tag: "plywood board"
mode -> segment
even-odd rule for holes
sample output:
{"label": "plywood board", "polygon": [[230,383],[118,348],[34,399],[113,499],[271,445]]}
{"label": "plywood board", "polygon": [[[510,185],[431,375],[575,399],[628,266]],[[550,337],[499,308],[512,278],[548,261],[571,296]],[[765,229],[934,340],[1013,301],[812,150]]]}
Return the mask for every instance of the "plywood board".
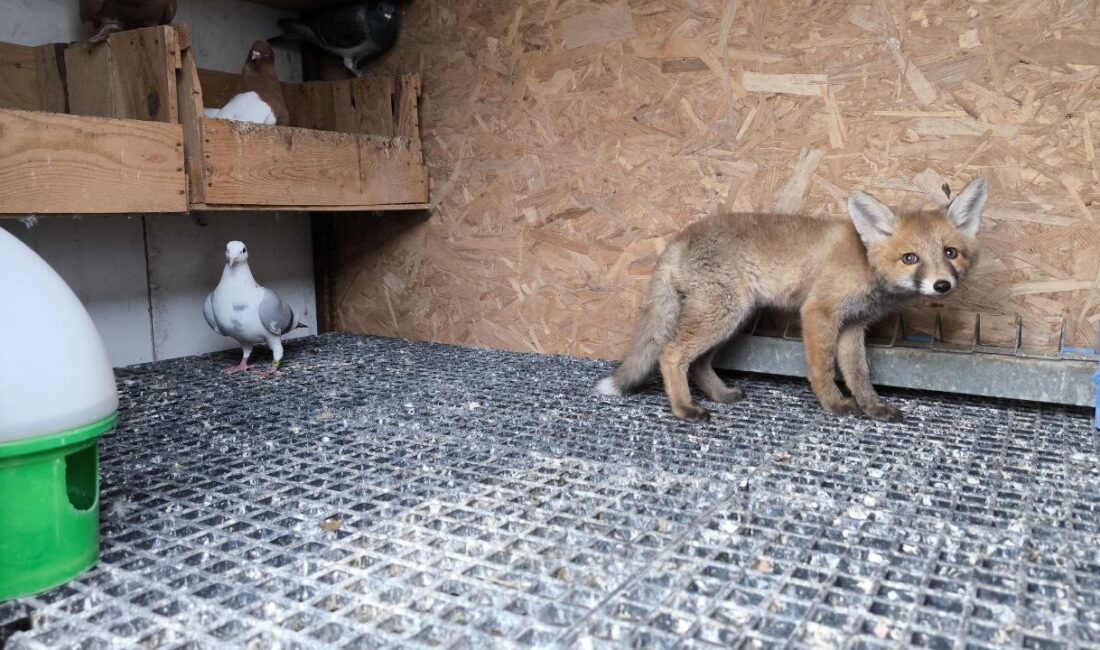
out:
{"label": "plywood board", "polygon": [[67,214],[182,212],[187,210],[181,129],[180,125],[83,117],[46,113],[0,110],[0,214],[62,213]]}
{"label": "plywood board", "polygon": [[[1048,318],[1065,319],[1069,344],[1095,348],[1100,289],[1100,64],[1091,54],[1100,46],[1100,18],[1094,8],[1059,18],[1053,4],[1027,0],[1007,4],[920,1],[782,2],[775,0],[677,0],[624,3],[518,0],[505,7],[468,0],[422,0],[406,8],[398,47],[371,68],[372,75],[420,72],[424,90],[419,115],[432,186],[433,218],[406,231],[350,219],[336,221],[336,325],[341,329],[492,347],[615,358],[625,350],[657,255],[680,228],[714,211],[772,211],[780,198],[782,207],[822,219],[845,219],[844,197],[859,188],[905,210],[932,206],[928,169],[956,190],[978,174],[990,179],[990,208],[980,236],[983,258],[963,289],[942,303],[922,303],[916,310],[982,314],[983,322],[1022,321],[1039,345],[1058,345],[1049,335]],[[966,328],[970,318],[943,318],[949,329]]]}

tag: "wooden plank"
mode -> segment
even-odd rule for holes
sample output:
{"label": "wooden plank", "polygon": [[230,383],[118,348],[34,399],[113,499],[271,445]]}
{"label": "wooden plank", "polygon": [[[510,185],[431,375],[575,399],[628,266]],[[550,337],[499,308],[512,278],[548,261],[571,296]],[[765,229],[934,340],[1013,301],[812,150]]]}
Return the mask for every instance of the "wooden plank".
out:
{"label": "wooden plank", "polygon": [[181,123],[183,127],[184,146],[190,203],[197,204],[205,202],[205,177],[206,173],[203,151],[203,109],[204,101],[203,92],[194,58],[194,52],[190,44],[190,35],[187,27],[177,27],[177,34],[181,55],[181,68],[178,75],[177,104]]}
{"label": "wooden plank", "polygon": [[207,171],[205,204],[273,205],[337,205],[362,204],[359,164],[359,140],[362,136],[289,127],[276,127],[208,119],[202,119],[204,162]]}
{"label": "wooden plank", "polygon": [[425,203],[427,198],[427,179],[418,150],[411,149],[407,139],[390,139],[288,127],[276,127],[203,119],[205,169],[207,170],[205,205],[308,206],[363,206],[404,203]]}
{"label": "wooden plank", "polygon": [[284,96],[290,116],[291,126],[303,128],[326,130],[333,130],[331,126],[333,122],[335,113],[334,98],[330,82],[310,82],[299,84],[284,84]]}
{"label": "wooden plank", "polygon": [[39,97],[39,110],[50,112],[63,113],[68,113],[68,101],[64,52],[68,45],[62,44],[49,44],[34,48],[37,72],[37,86]]}
{"label": "wooden plank", "polygon": [[410,142],[407,146],[394,146],[393,140],[372,140],[360,142],[360,161],[363,186],[362,195],[368,199],[364,202],[385,204],[408,203],[426,203],[428,199],[428,184],[427,171],[422,164],[419,147],[412,147]]}
{"label": "wooden plank", "polygon": [[220,108],[226,105],[237,93],[240,82],[240,74],[202,69],[198,69],[198,78],[201,85],[203,102],[204,106],[208,108]]}
{"label": "wooden plank", "polygon": [[36,59],[34,49],[22,46],[0,43],[0,108],[27,110],[40,110],[40,105],[37,81]]}
{"label": "wooden plank", "polygon": [[103,44],[76,43],[66,50],[65,59],[68,80],[70,112],[74,114],[167,122],[179,121],[176,87],[176,71],[180,65],[180,53],[175,30],[170,27],[155,27],[112,34]]}
{"label": "wooden plank", "polygon": [[395,84],[393,78],[382,77],[369,79],[306,82],[301,84],[283,83],[284,92],[291,118],[291,126],[323,130],[386,136],[394,135],[394,121],[392,107]]}
{"label": "wooden plank", "polygon": [[407,74],[401,76],[397,106],[395,135],[407,137],[411,140],[415,149],[419,150],[421,146],[418,110],[418,99],[421,92],[421,82],[418,74]]}
{"label": "wooden plank", "polygon": [[0,213],[10,214],[143,213],[181,212],[187,211],[186,182],[183,167],[182,131],[180,125],[84,117],[25,111],[0,110]]}
{"label": "wooden plank", "polygon": [[96,46],[85,43],[78,43],[66,49],[65,56],[70,113],[77,115],[111,117],[125,117],[125,115],[116,115],[113,98],[115,93],[112,82],[110,53],[109,42]]}

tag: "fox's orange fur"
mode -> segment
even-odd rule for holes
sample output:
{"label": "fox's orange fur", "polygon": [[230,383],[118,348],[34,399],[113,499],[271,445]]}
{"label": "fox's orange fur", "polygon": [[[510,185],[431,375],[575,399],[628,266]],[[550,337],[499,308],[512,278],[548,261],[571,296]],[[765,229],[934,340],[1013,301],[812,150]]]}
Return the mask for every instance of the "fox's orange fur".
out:
{"label": "fox's orange fur", "polygon": [[[690,225],[673,240],[662,255],[649,286],[646,305],[629,352],[615,374],[599,384],[600,392],[618,394],[636,389],[659,364],[673,412],[678,418],[695,421],[709,414],[692,401],[688,386],[689,372],[702,391],[715,402],[734,402],[745,396],[742,388],[726,386],[710,365],[715,352],[761,306],[800,311],[810,384],[823,409],[837,415],[863,413],[880,420],[901,420],[901,411],[880,401],[870,382],[864,339],[867,326],[918,295],[944,296],[958,286],[978,257],[975,242],[987,190],[983,178],[971,182],[942,212],[897,215],[869,195],[854,191],[849,200],[850,222],[830,222],[795,216],[719,214]],[[835,383],[836,360],[853,398],[844,397]]]}

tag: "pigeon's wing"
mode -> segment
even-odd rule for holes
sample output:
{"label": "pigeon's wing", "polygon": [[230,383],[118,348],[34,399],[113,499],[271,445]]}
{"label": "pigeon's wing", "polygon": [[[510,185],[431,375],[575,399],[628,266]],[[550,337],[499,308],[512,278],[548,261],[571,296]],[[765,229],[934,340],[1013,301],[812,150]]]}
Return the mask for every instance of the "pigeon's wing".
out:
{"label": "pigeon's wing", "polygon": [[275,124],[275,117],[271,106],[264,102],[255,91],[248,91],[234,96],[219,112],[217,116],[219,119],[266,124]]}
{"label": "pigeon's wing", "polygon": [[311,41],[316,41],[317,37],[312,28],[298,20],[289,18],[283,18],[278,21],[279,26],[284,30],[285,34],[268,40],[269,43],[279,43],[294,37],[305,39]]}
{"label": "pigeon's wing", "polygon": [[275,292],[265,288],[263,298],[259,306],[259,316],[264,328],[272,334],[280,336],[290,331],[296,325],[293,310]]}
{"label": "pigeon's wing", "polygon": [[162,16],[161,23],[163,25],[169,24],[174,20],[177,10],[178,4],[177,0],[170,0],[166,3],[164,12]]}
{"label": "pigeon's wing", "polygon": [[329,48],[345,50],[358,48],[371,39],[369,19],[369,11],[367,5],[355,5],[334,8],[315,17],[309,22],[309,27],[314,34],[314,39],[321,45]]}
{"label": "pigeon's wing", "polygon": [[209,293],[205,300],[203,307],[203,314],[209,326],[219,335],[226,335],[219,329],[214,315],[213,302],[213,293]]}
{"label": "pigeon's wing", "polygon": [[204,108],[204,117],[211,118],[215,118],[215,119],[220,117],[220,109],[216,108]]}
{"label": "pigeon's wing", "polygon": [[80,17],[82,22],[93,22],[99,15],[106,0],[80,0]]}

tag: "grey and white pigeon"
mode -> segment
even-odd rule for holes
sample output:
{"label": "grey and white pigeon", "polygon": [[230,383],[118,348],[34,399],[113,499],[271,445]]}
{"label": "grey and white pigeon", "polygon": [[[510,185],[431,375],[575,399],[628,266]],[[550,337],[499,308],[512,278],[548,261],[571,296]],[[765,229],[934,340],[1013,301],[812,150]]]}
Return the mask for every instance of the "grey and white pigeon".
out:
{"label": "grey and white pigeon", "polygon": [[297,40],[303,40],[314,44],[324,50],[343,58],[344,64],[353,75],[359,76],[358,64],[362,58],[388,50],[395,42],[398,30],[397,14],[395,4],[389,0],[376,1],[335,7],[299,20],[285,18],[278,21],[285,33],[268,41],[276,45]]}
{"label": "grey and white pigeon", "polygon": [[257,284],[249,268],[247,247],[241,241],[230,241],[225,248],[226,264],[219,284],[205,299],[203,310],[206,321],[216,333],[236,339],[242,347],[242,361],[226,371],[232,373],[248,370],[248,360],[255,345],[265,344],[272,350],[274,359],[272,368],[264,373],[263,377],[273,376],[278,371],[283,355],[282,336],[299,327],[306,327],[299,323],[298,317],[287,303],[275,292]]}

